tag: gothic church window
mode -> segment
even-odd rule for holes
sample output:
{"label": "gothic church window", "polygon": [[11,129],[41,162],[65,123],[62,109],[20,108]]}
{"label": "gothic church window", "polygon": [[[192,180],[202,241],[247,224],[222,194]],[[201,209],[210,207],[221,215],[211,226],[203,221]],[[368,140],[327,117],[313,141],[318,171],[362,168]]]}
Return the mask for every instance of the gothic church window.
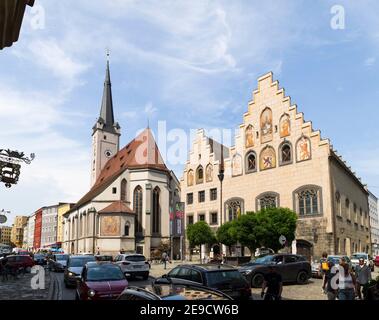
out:
{"label": "gothic church window", "polygon": [[257,171],[257,160],[255,152],[252,151],[248,153],[246,157],[246,173],[254,172]]}
{"label": "gothic church window", "polygon": [[296,211],[301,217],[307,216],[318,215],[322,213],[321,187],[316,186],[306,186],[302,188],[295,191],[295,201]]}
{"label": "gothic church window", "polygon": [[143,228],[142,227],[142,212],[143,206],[142,208],[143,200],[143,195],[142,188],[139,186],[137,186],[134,191],[134,211],[136,214],[136,232],[142,232]]}
{"label": "gothic church window", "polygon": [[280,161],[280,165],[284,165],[292,163],[292,147],[290,143],[291,142],[286,142],[282,143],[279,149]]}
{"label": "gothic church window", "polygon": [[152,222],[152,232],[156,234],[159,233],[160,233],[160,218],[161,214],[160,201],[160,190],[157,186],[153,191],[153,198],[152,196],[153,203]]}
{"label": "gothic church window", "polygon": [[264,209],[275,208],[279,207],[279,194],[278,194],[274,192],[265,192],[257,197],[257,201],[256,202],[258,211]]}
{"label": "gothic church window", "polygon": [[196,183],[199,184],[203,183],[204,181],[204,171],[202,166],[201,165],[197,168],[196,173]]}

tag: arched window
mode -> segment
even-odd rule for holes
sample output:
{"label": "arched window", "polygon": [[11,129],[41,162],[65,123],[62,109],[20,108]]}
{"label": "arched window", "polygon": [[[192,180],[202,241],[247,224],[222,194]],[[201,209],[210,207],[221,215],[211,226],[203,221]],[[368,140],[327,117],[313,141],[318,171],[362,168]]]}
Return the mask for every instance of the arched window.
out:
{"label": "arched window", "polygon": [[135,222],[136,228],[136,232],[142,232],[142,219],[143,199],[143,195],[142,188],[139,186],[137,186],[134,191],[134,195],[133,200],[134,211],[136,214],[136,224]]}
{"label": "arched window", "polygon": [[251,151],[246,156],[246,173],[254,172],[257,171],[257,160],[255,152]]}
{"label": "arched window", "polygon": [[126,222],[124,226],[124,236],[129,236],[130,228],[130,223],[128,222]]}
{"label": "arched window", "polygon": [[187,186],[193,186],[194,182],[194,174],[193,170],[189,170],[187,173]]}
{"label": "arched window", "polygon": [[264,193],[263,193],[256,198],[256,207],[257,211],[264,209],[272,208],[276,208],[279,207],[279,194],[275,192],[266,192]]}
{"label": "arched window", "polygon": [[160,202],[160,190],[157,186],[153,191],[152,204],[153,205],[152,210],[152,232],[153,234],[157,234],[160,233],[160,217],[161,213]]}
{"label": "arched window", "polygon": [[213,180],[213,166],[212,164],[208,164],[206,168],[206,182],[212,182]]}
{"label": "arched window", "polygon": [[242,170],[242,159],[241,155],[237,153],[237,154],[234,155],[232,159],[232,176],[237,176],[242,175],[243,171]]}
{"label": "arched window", "polygon": [[127,183],[126,179],[123,179],[121,182],[121,189],[120,187],[121,191],[120,194],[122,202],[123,201],[127,201]]}
{"label": "arched window", "polygon": [[245,131],[245,147],[248,148],[254,147],[254,129],[252,125],[248,125]]}
{"label": "arched window", "polygon": [[273,129],[272,116],[272,112],[270,108],[265,108],[261,114],[260,121],[261,141],[262,144],[271,141],[273,137]]}
{"label": "arched window", "polygon": [[280,165],[284,165],[292,163],[292,146],[290,142],[286,141],[282,143],[279,148],[279,153]]}
{"label": "arched window", "polygon": [[341,197],[339,192],[337,191],[335,195],[335,205],[336,213],[337,215],[341,215]]}
{"label": "arched window", "polygon": [[228,221],[231,221],[236,219],[242,214],[243,210],[244,201],[242,199],[236,198],[237,199],[232,199],[228,200],[225,204],[225,208],[227,216]]}
{"label": "arched window", "polygon": [[196,183],[199,184],[203,183],[204,181],[204,171],[202,166],[201,165],[197,168],[196,173]]}
{"label": "arched window", "polygon": [[271,146],[267,146],[261,151],[260,158],[260,170],[265,170],[269,169],[277,167],[276,166],[276,156],[275,151]]}
{"label": "arched window", "polygon": [[305,186],[298,189],[294,192],[294,199],[296,211],[300,216],[309,216],[322,214],[322,202],[321,187],[310,185],[312,186]]}
{"label": "arched window", "polygon": [[305,136],[303,136],[297,141],[296,145],[297,161],[305,161],[311,159],[311,142],[309,138]]}
{"label": "arched window", "polygon": [[290,116],[287,114],[283,114],[280,120],[280,136],[281,138],[286,137],[290,135]]}
{"label": "arched window", "polygon": [[346,197],[345,204],[345,208],[346,218],[349,220],[351,220],[350,207],[350,200],[347,198]]}

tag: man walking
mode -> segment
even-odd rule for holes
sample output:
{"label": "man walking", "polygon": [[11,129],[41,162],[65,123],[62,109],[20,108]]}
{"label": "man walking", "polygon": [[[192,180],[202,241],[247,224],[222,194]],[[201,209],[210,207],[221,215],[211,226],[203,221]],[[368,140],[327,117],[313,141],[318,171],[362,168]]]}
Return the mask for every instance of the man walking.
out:
{"label": "man walking", "polygon": [[165,250],[162,254],[162,261],[164,264],[164,269],[167,269],[167,266],[168,256],[166,251]]}
{"label": "man walking", "polygon": [[[264,280],[262,287],[261,297],[265,300],[279,300],[281,299],[282,289],[282,278],[280,274],[276,272],[274,266],[269,266],[269,271],[270,272],[265,275]],[[266,294],[265,291],[266,287],[267,289]]]}
{"label": "man walking", "polygon": [[356,285],[356,292],[359,300],[362,300],[362,287],[368,283],[371,279],[371,271],[370,267],[366,264],[363,258],[359,258],[359,265],[355,267]]}
{"label": "man walking", "polygon": [[323,284],[322,288],[327,297],[328,300],[336,300],[338,291],[337,290],[336,282],[335,284],[333,284],[333,280],[337,273],[335,269],[334,267],[333,269],[333,262],[329,260],[328,265],[329,270],[324,273],[323,278]]}

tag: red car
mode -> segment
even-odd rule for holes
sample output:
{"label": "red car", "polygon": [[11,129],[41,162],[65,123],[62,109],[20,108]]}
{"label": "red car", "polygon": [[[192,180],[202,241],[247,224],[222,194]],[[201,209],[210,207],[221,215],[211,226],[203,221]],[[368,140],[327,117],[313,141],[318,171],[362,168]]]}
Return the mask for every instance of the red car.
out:
{"label": "red car", "polygon": [[80,280],[78,280],[76,295],[76,300],[95,300],[116,299],[128,285],[126,277],[119,266],[109,262],[100,262],[89,262],[84,266]]}
{"label": "red car", "polygon": [[31,268],[35,265],[35,263],[32,258],[28,255],[10,255],[5,258],[3,258],[7,260],[6,264],[12,269],[15,270],[23,269],[27,272],[30,272]]}
{"label": "red car", "polygon": [[374,265],[377,267],[379,267],[379,255],[375,257],[374,261]]}

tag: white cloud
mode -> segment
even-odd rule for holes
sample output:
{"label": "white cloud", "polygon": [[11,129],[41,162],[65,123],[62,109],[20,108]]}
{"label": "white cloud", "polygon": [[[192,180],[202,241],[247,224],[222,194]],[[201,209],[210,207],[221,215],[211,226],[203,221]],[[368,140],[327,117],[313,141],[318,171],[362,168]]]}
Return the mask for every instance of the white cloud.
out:
{"label": "white cloud", "polygon": [[376,60],[376,58],[374,57],[370,57],[368,58],[364,61],[364,65],[368,67],[370,67],[375,64]]}

